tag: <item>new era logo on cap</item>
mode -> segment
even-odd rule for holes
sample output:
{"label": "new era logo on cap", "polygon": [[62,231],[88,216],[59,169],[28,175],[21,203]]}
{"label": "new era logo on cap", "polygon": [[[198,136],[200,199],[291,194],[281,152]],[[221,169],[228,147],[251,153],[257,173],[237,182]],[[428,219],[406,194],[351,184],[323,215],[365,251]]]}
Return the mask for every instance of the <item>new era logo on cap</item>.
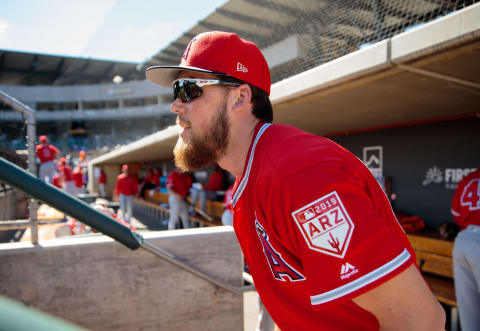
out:
{"label": "new era logo on cap", "polygon": [[246,73],[248,72],[248,70],[242,63],[238,62],[237,65],[237,71],[243,72]]}
{"label": "new era logo on cap", "polygon": [[202,33],[193,38],[187,46],[178,66],[156,66],[147,68],[146,73],[147,79],[157,84],[170,87],[172,83],[178,76],[181,71],[186,71],[207,73],[219,76],[230,76],[261,89],[270,95],[270,87],[271,83],[270,72],[268,65],[258,46],[251,42],[241,38],[237,34],[218,31],[207,32]]}

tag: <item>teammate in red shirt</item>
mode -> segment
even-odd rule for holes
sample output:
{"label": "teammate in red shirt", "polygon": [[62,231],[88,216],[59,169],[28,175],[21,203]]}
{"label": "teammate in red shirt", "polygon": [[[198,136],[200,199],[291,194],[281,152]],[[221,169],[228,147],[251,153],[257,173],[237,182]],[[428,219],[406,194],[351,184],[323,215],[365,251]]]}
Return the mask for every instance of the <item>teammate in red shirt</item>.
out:
{"label": "teammate in red shirt", "polygon": [[84,188],[83,175],[82,168],[79,164],[72,173],[72,178],[75,185],[75,187],[76,195],[80,194],[85,193]]}
{"label": "teammate in red shirt", "polygon": [[126,163],[122,167],[122,173],[117,176],[117,180],[115,188],[115,197],[119,196],[120,207],[122,218],[130,224],[131,220],[132,212],[133,198],[138,192],[138,182],[137,178],[133,174],[129,174],[129,167]]}
{"label": "teammate in red shirt", "polygon": [[455,240],[453,253],[454,275],[455,290],[457,299],[462,330],[480,330],[480,321],[478,314],[480,311],[480,296],[479,292],[480,284],[480,256],[478,252],[480,248],[480,169],[477,169],[461,180],[458,185],[453,198],[451,211],[455,222],[457,223],[462,231],[459,232]]}
{"label": "teammate in red shirt", "polygon": [[61,189],[63,188],[63,180],[61,175],[57,173],[53,176],[52,181],[52,185],[53,185],[58,188]]}
{"label": "teammate in red shirt", "polygon": [[98,178],[98,182],[100,194],[101,197],[104,198],[106,197],[105,185],[107,181],[107,177],[103,169],[100,169],[100,174]]}
{"label": "teammate in red shirt", "polygon": [[168,230],[174,230],[180,217],[182,222],[183,228],[190,228],[190,225],[188,211],[188,207],[186,199],[189,193],[189,190],[192,185],[192,180],[190,175],[177,169],[175,169],[168,174],[166,186],[169,193],[169,214]]}
{"label": "teammate in red shirt", "polygon": [[200,209],[204,212],[206,212],[206,208],[207,200],[211,200],[215,201],[218,196],[217,191],[223,190],[224,180],[224,175],[221,168],[217,165],[215,165],[214,170],[210,175],[207,184],[199,189],[194,189],[192,195],[192,206],[190,212],[194,214],[194,208],[196,205],[198,198],[200,201]]}
{"label": "teammate in red shirt", "polygon": [[40,162],[39,174],[39,178],[44,181],[48,183],[52,183],[53,176],[54,176],[57,168],[53,160],[59,155],[59,150],[54,146],[48,144],[48,139],[44,134],[38,138],[40,143],[36,147],[36,155]]}
{"label": "teammate in red shirt", "polygon": [[177,122],[181,129],[174,151],[176,165],[185,170],[196,170],[214,161],[236,176],[235,192],[232,203],[234,207],[234,228],[260,297],[281,331],[290,330],[444,330],[446,314],[427,286],[415,265],[414,254],[382,190],[367,168],[352,154],[329,140],[285,125],[272,125],[273,113],[269,98],[270,76],[267,63],[256,45],[231,33],[209,32],[196,36],[187,47],[179,66],[160,66],[147,68],[147,78],[160,85],[173,86],[175,100],[170,108],[178,115]]}
{"label": "teammate in red shirt", "polygon": [[76,195],[76,191],[75,186],[73,179],[73,175],[71,167],[67,164],[66,159],[65,157],[62,157],[58,166],[60,172],[63,179],[63,189],[68,193],[75,196]]}

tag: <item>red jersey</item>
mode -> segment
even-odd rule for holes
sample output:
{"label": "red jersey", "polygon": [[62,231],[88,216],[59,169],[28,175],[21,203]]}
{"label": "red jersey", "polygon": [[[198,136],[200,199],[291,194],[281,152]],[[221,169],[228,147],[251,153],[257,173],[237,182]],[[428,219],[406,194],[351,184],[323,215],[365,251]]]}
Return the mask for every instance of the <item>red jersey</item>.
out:
{"label": "red jersey", "polygon": [[204,190],[208,190],[215,191],[221,190],[223,187],[223,174],[219,171],[214,171],[210,176],[208,182],[204,188]]}
{"label": "red jersey", "polygon": [[65,182],[72,181],[73,181],[73,176],[71,167],[66,165],[61,165],[60,167],[59,165],[59,170],[62,174]]}
{"label": "red jersey", "polygon": [[233,212],[233,208],[231,203],[232,197],[233,199],[234,185],[231,185],[225,193],[223,205],[226,210],[229,210]]}
{"label": "red jersey", "polygon": [[57,174],[58,175],[54,175],[52,179],[52,185],[53,185],[58,188],[62,189],[61,176]]}
{"label": "red jersey", "polygon": [[469,225],[480,225],[480,169],[477,169],[461,180],[458,185],[453,198],[451,212],[455,222],[459,225],[461,229],[465,229]]}
{"label": "red jersey", "polygon": [[281,330],[378,330],[379,324],[375,316],[353,303],[353,298],[383,283],[403,271],[415,261],[413,250],[395,217],[388,200],[378,183],[364,164],[354,155],[328,139],[310,134],[289,126],[260,123],[256,129],[241,178],[237,178],[232,202],[234,209],[234,228],[261,299],[275,322]]}
{"label": "red jersey", "polygon": [[36,146],[36,150],[37,156],[42,164],[46,162],[53,161],[53,158],[54,160],[56,154],[60,152],[59,151],[55,146],[52,145],[48,145],[40,144]]}
{"label": "red jersey", "polygon": [[168,176],[166,186],[170,188],[175,192],[179,194],[184,197],[188,196],[189,190],[192,185],[192,181],[191,177],[187,174],[186,173],[182,173],[176,170],[173,170]]}
{"label": "red jersey", "polygon": [[82,172],[77,170],[78,171],[73,171],[72,176],[73,181],[75,182],[75,186],[80,188],[83,187],[83,174]]}
{"label": "red jersey", "polygon": [[115,194],[131,195],[135,195],[138,191],[138,182],[137,178],[133,175],[123,174],[123,173],[117,176],[117,181],[115,189]]}
{"label": "red jersey", "polygon": [[106,175],[104,171],[102,169],[100,172],[100,175],[98,179],[98,183],[101,184],[105,184],[106,182]]}

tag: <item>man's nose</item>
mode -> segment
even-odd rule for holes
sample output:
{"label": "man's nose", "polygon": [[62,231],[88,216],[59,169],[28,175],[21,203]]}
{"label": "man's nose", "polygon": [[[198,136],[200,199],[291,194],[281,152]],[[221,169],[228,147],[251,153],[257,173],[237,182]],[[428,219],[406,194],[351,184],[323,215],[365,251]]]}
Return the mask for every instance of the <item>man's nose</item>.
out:
{"label": "man's nose", "polygon": [[177,114],[182,113],[185,111],[185,104],[181,102],[182,101],[178,98],[176,99],[175,99],[171,105],[171,111]]}

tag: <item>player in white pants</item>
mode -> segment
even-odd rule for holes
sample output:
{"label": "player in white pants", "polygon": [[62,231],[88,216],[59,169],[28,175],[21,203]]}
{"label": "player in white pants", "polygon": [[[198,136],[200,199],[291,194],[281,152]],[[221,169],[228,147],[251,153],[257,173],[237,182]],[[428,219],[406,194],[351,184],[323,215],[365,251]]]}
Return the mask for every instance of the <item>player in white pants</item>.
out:
{"label": "player in white pants", "polygon": [[456,295],[457,299],[462,330],[467,331],[480,330],[480,258],[479,254],[480,250],[480,226],[476,225],[470,225],[456,236],[453,253],[455,285]]}
{"label": "player in white pants", "polygon": [[176,194],[170,194],[169,196],[170,216],[168,224],[168,229],[171,230],[175,229],[175,228],[180,216],[182,222],[183,228],[190,228],[189,216],[188,212],[188,208],[187,204],[180,195]]}

